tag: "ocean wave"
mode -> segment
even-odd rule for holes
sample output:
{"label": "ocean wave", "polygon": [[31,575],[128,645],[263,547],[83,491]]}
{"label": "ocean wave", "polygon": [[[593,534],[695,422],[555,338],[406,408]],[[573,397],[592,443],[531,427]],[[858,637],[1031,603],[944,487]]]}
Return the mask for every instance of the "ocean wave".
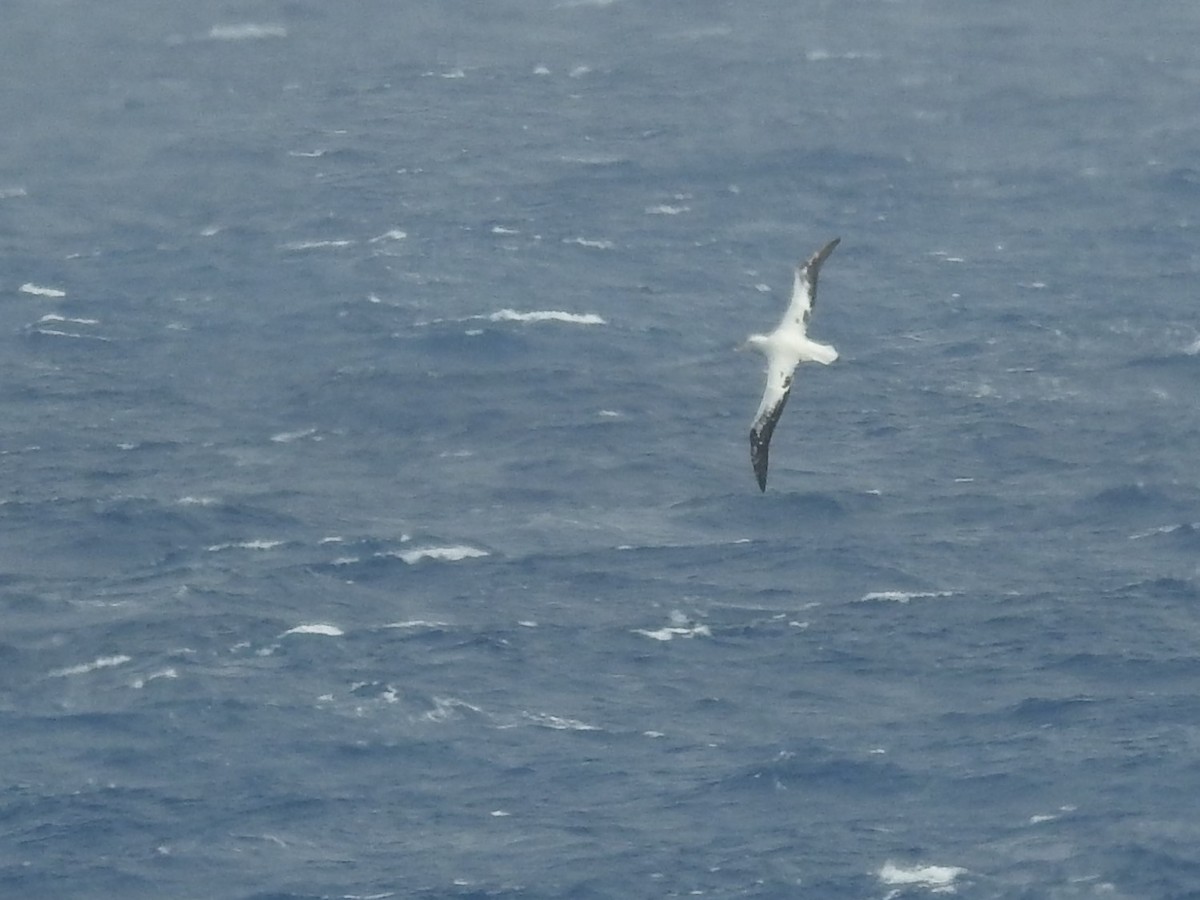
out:
{"label": "ocean wave", "polygon": [[209,29],[207,36],[210,40],[229,41],[235,41],[256,40],[286,37],[288,32],[285,26],[278,24],[242,23],[223,25],[216,25]]}
{"label": "ocean wave", "polygon": [[304,624],[296,626],[282,633],[280,637],[291,635],[344,636],[344,631],[337,626],[326,623],[314,623],[310,624]]}
{"label": "ocean wave", "polygon": [[521,312],[506,308],[493,313],[487,317],[491,321],[496,322],[503,321],[536,322],[551,321],[587,325],[603,325],[608,323],[601,317],[591,313],[579,314],[553,310]]}
{"label": "ocean wave", "polygon": [[120,654],[111,656],[97,658],[91,662],[54,670],[48,673],[48,677],[65,677],[89,673],[101,669],[115,667],[130,662],[132,658],[126,655]]}
{"label": "ocean wave", "polygon": [[954,883],[959,876],[967,873],[967,869],[954,866],[918,865],[905,868],[888,861],[883,865],[878,874],[879,880],[886,885],[909,885],[920,886],[948,892],[952,892]]}
{"label": "ocean wave", "polygon": [[927,599],[949,597],[955,594],[951,591],[910,591],[887,590],[868,592],[861,597],[858,602],[867,602],[886,601],[904,604],[916,599]]}
{"label": "ocean wave", "polygon": [[399,558],[406,563],[412,565],[424,560],[449,561],[460,561],[466,559],[484,557],[489,555],[488,551],[465,545],[455,545],[455,546],[433,547],[402,551],[393,551],[377,554],[382,557],[391,556]]}
{"label": "ocean wave", "polygon": [[30,282],[26,282],[19,287],[20,292],[32,295],[56,299],[66,297],[66,292],[60,289],[42,286]]}

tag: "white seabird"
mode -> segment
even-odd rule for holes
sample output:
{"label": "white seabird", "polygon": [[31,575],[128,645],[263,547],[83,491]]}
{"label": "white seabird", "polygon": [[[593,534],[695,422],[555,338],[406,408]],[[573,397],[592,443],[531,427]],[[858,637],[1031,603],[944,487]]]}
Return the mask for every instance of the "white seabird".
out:
{"label": "white seabird", "polygon": [[814,361],[827,366],[839,357],[834,347],[811,340],[807,335],[807,327],[815,302],[820,267],[841,240],[836,237],[818,251],[802,265],[796,267],[790,304],[776,329],[769,334],[752,334],[742,346],[761,350],[767,361],[765,390],[750,431],[751,461],[760,489],[765,492],[768,467],[768,454],[771,437],[788,399],[796,366],[801,362]]}

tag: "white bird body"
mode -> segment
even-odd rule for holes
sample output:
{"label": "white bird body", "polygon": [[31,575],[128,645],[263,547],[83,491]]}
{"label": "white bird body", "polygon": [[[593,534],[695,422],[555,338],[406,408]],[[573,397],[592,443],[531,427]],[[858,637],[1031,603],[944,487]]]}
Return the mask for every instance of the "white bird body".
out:
{"label": "white bird body", "polygon": [[836,238],[823,247],[803,264],[796,267],[791,301],[778,326],[772,333],[751,335],[743,346],[756,348],[765,355],[767,364],[764,392],[750,432],[751,460],[760,489],[765,492],[770,439],[788,398],[796,366],[802,362],[817,362],[827,366],[839,358],[836,348],[810,339],[807,334],[807,326],[815,301],[818,276],[821,265],[841,240]]}

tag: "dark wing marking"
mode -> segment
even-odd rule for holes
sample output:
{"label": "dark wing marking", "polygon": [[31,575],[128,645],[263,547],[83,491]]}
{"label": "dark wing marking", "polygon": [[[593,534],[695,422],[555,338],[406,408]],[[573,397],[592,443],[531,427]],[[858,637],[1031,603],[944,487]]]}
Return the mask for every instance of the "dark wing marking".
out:
{"label": "dark wing marking", "polygon": [[796,323],[806,326],[812,310],[815,306],[820,267],[840,242],[840,237],[832,240],[809,258],[803,265],[797,266],[795,273],[792,303],[793,318]]}
{"label": "dark wing marking", "polygon": [[751,460],[754,472],[761,491],[765,492],[768,468],[769,446],[773,432],[790,396],[791,378],[785,380],[783,393],[778,400],[771,408],[764,410],[752,426],[750,433]]}

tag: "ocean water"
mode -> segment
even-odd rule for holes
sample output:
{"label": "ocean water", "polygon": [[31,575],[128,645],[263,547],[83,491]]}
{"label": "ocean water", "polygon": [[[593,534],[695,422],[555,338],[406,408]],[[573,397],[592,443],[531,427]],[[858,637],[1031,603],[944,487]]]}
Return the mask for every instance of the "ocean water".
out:
{"label": "ocean water", "polygon": [[[0,28],[0,416],[0,896],[33,898],[754,897],[1182,898],[1200,896],[1200,295],[1200,6],[1087,2],[517,0],[383,3],[11,0]],[[836,235],[811,330],[841,352],[834,366],[803,368],[774,439],[768,492],[760,495],[748,461],[748,426],[762,388],[762,360],[733,348],[781,314],[795,263]]]}

